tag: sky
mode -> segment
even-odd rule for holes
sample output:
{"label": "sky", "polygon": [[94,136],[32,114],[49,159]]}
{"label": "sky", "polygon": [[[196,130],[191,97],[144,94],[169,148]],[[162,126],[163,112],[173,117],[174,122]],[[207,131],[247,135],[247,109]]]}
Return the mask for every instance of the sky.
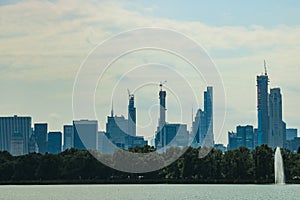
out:
{"label": "sky", "polygon": [[[73,117],[72,97],[74,84],[80,68],[88,57],[99,44],[115,35],[125,31],[146,27],[159,27],[177,31],[196,41],[207,53],[217,68],[222,78],[226,99],[226,115],[224,124],[216,139],[217,143],[227,143],[227,132],[235,129],[236,125],[257,125],[256,112],[256,76],[264,72],[263,63],[266,59],[271,88],[280,86],[283,97],[283,119],[289,127],[300,128],[299,104],[300,62],[300,1],[236,1],[176,1],[134,0],[130,1],[120,0],[107,1],[103,0],[54,0],[50,1],[20,0],[1,0],[0,5],[0,66],[1,116],[19,114],[32,116],[34,122],[48,122],[50,131],[62,130],[63,124],[71,124]],[[135,91],[139,89],[129,85],[128,77],[149,77],[154,74],[162,74],[164,67],[154,66],[148,74],[147,67],[127,76],[122,76],[119,69],[123,66],[137,66],[152,63],[161,63],[162,65],[188,67],[182,60],[165,52],[151,51],[134,52],[119,59],[111,69],[109,76],[114,81],[121,80],[115,89],[117,96],[112,96],[104,101],[102,97],[109,95],[110,90],[102,91],[100,82],[95,92],[96,107],[99,129],[105,130],[106,116],[110,114],[111,101],[113,101],[115,114],[127,116],[127,87]],[[165,85],[169,89],[167,99],[167,119],[171,122],[183,122],[191,126],[192,110],[194,116],[197,108],[203,108],[203,92],[206,86],[204,80],[192,87],[199,101],[192,103],[188,99],[176,100],[179,95],[172,95],[176,78],[169,75]],[[136,93],[138,132],[145,126],[149,130],[156,130],[158,105],[158,85],[156,88],[152,86]],[[164,80],[164,76],[157,76],[150,80]],[[187,103],[181,110],[177,107],[183,102]],[[179,74],[185,74],[185,69]]]}

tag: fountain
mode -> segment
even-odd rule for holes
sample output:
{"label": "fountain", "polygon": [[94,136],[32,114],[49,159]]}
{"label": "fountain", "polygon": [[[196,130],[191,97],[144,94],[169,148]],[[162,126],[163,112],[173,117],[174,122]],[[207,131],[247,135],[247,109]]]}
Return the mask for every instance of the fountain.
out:
{"label": "fountain", "polygon": [[281,154],[280,147],[277,147],[275,153],[274,163],[275,175],[275,184],[285,184],[285,178],[284,173],[283,162]]}

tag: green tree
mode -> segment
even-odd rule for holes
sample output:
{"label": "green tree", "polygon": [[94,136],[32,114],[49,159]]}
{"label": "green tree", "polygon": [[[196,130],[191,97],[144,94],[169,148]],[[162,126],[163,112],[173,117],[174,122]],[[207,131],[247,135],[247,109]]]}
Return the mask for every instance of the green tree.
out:
{"label": "green tree", "polygon": [[59,180],[61,176],[61,173],[62,161],[59,155],[55,155],[46,153],[47,154],[43,155],[40,161],[40,164],[37,169],[36,176],[38,180]]}
{"label": "green tree", "polygon": [[14,159],[15,159],[9,152],[5,151],[1,152],[0,153],[0,181],[6,181],[11,180],[12,177],[14,173],[15,169],[15,163]]}
{"label": "green tree", "polygon": [[36,180],[36,171],[39,166],[43,155],[35,153],[31,153],[26,155],[17,157],[15,164],[14,170],[14,174],[12,178],[14,180],[20,181],[25,180]]}
{"label": "green tree", "polygon": [[267,145],[263,145],[255,148],[252,152],[253,157],[255,165],[255,171],[254,169],[255,179],[259,181],[260,180],[269,181],[274,179],[274,163],[273,152],[271,148],[270,149]]}

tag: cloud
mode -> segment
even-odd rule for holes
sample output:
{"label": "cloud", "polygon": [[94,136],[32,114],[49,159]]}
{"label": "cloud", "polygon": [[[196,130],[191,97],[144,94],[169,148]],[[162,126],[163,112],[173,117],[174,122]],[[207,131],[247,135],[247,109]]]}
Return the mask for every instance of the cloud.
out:
{"label": "cloud", "polygon": [[[239,114],[230,113],[237,122],[241,112],[255,112],[255,100],[256,96],[255,85],[255,76],[262,71],[262,62],[265,58],[269,66],[271,84],[283,86],[283,91],[289,90],[290,96],[297,99],[299,93],[290,91],[288,85],[299,85],[299,67],[300,59],[299,55],[300,49],[300,26],[291,27],[283,25],[271,28],[254,25],[248,27],[228,26],[211,26],[201,22],[173,20],[155,17],[145,16],[143,12],[154,12],[156,6],[141,10],[127,8],[132,7],[130,2],[108,1],[61,0],[55,1],[40,1],[31,0],[19,2],[12,1],[0,7],[0,62],[1,80],[10,81],[19,81],[23,84],[29,81],[39,83],[44,81],[54,84],[58,80],[69,80],[69,85],[73,82],[78,69],[81,63],[91,50],[99,43],[117,33],[139,27],[159,27],[171,29],[181,32],[192,38],[204,47],[208,51],[219,68],[224,80],[229,107],[239,107],[244,110],[234,112]],[[299,116],[288,105],[283,105],[287,107],[287,121]],[[69,86],[60,91],[71,96],[71,91]],[[234,129],[232,122],[227,122],[226,129]],[[24,88],[16,86],[14,93]],[[242,93],[244,101],[237,96]],[[294,106],[299,104],[289,103]],[[124,61],[131,63],[129,59]]]}

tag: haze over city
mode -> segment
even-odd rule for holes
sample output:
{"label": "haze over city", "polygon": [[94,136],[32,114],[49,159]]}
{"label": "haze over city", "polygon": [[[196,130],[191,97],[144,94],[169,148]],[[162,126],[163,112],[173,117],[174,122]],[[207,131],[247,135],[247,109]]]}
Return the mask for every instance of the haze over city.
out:
{"label": "haze over city", "polygon": [[[267,68],[270,79],[270,87],[280,86],[283,98],[283,118],[288,127],[299,128],[300,117],[298,112],[300,60],[299,56],[300,44],[300,29],[299,25],[300,5],[297,1],[292,1],[288,4],[281,2],[262,2],[258,1],[246,2],[217,2],[205,3],[194,1],[187,3],[176,1],[166,1],[162,2],[150,1],[0,1],[0,24],[1,28],[0,47],[1,57],[0,61],[1,71],[0,87],[2,92],[1,103],[1,115],[28,115],[33,117],[33,122],[49,122],[49,130],[61,130],[63,124],[70,124],[73,118],[72,109],[72,98],[73,86],[79,67],[91,51],[100,43],[115,34],[138,27],[161,27],[178,31],[193,39],[205,49],[218,68],[223,80],[226,96],[227,112],[223,130],[220,138],[216,138],[216,143],[227,143],[227,132],[234,129],[237,124],[245,125],[249,124],[257,126],[256,93],[256,76],[264,72],[263,60],[267,61]],[[163,77],[158,77],[157,86],[147,89],[147,96],[136,94],[137,120],[138,125],[145,126],[151,121],[155,126],[150,126],[149,131],[157,127],[158,106],[150,109],[148,105],[158,104],[158,85]],[[175,57],[161,52],[146,51],[148,52],[136,52],[120,60],[115,67],[140,65],[154,62],[174,66],[180,66],[184,68],[187,64]],[[101,95],[110,95],[108,90],[106,94],[96,92],[96,109],[100,127],[104,129],[106,121],[106,116],[110,114],[111,102],[101,102]],[[127,89],[136,89],[124,85],[118,92],[118,96],[114,97],[114,108],[116,115],[127,114]],[[195,87],[199,99],[199,105],[194,105],[184,108],[184,115],[182,122],[191,127],[192,107],[196,109],[203,106],[203,92],[206,87],[205,80],[201,80],[199,86]],[[168,93],[167,100],[167,115],[168,121],[175,122],[180,121],[178,107],[175,97]],[[114,81],[120,78],[118,71],[112,71],[110,75]],[[175,80],[169,79],[165,86],[176,84]],[[133,77],[137,77],[142,74],[137,72]],[[153,69],[159,73],[162,69]],[[173,9],[167,9],[171,4]]]}

